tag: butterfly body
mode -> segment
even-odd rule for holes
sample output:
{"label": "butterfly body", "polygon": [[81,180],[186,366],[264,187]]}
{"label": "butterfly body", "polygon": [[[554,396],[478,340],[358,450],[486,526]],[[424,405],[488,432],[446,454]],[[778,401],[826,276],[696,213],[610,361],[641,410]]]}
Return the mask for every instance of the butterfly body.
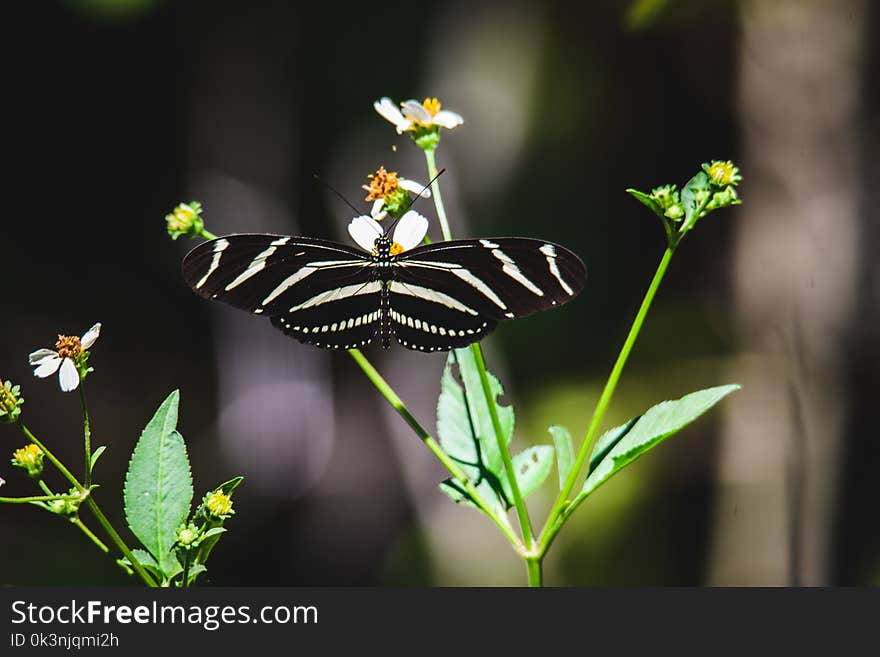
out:
{"label": "butterfly body", "polygon": [[442,242],[405,249],[383,233],[374,239],[371,253],[326,240],[267,234],[228,235],[199,245],[183,258],[183,276],[196,294],[260,315],[269,316],[274,327],[299,341],[324,348],[345,349],[361,347],[378,338],[386,349],[394,339],[406,348],[428,352],[448,350],[476,342],[495,329],[499,321],[521,317],[568,302],[583,289],[586,270],[579,257],[563,247],[544,241],[522,238],[499,238]]}

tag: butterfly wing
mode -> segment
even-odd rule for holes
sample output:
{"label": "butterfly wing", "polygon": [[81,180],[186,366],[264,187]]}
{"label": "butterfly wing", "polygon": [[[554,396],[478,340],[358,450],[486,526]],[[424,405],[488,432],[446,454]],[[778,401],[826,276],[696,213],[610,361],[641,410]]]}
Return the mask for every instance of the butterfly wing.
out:
{"label": "butterfly wing", "polygon": [[567,303],[583,290],[587,268],[576,254],[561,246],[550,242],[525,238],[494,238],[488,239],[451,241],[417,247],[397,257],[394,280],[390,284],[390,302],[392,327],[398,340],[403,346],[424,351],[448,350],[475,342],[494,330],[498,321],[522,317]]}
{"label": "butterfly wing", "polygon": [[182,267],[184,279],[198,295],[256,314],[271,317],[273,325],[299,341],[332,348],[345,348],[367,344],[372,338],[379,323],[379,283],[372,280],[369,256],[361,251],[329,241],[269,234],[242,234],[222,237],[200,244],[185,256]]}

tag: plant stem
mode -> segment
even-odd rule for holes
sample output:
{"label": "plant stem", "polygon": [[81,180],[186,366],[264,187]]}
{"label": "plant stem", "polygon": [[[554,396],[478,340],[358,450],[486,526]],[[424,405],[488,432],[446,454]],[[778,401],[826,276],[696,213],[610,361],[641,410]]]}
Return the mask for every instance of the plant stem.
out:
{"label": "plant stem", "polygon": [[84,438],[85,460],[85,464],[84,487],[89,488],[91,484],[91,456],[90,423],[84,387],[84,381],[80,381],[79,392],[83,417]]}
{"label": "plant stem", "polygon": [[452,239],[450,230],[440,192],[439,183],[436,179],[438,172],[435,161],[435,157],[434,150],[424,150],[428,168],[429,178],[434,180],[431,184],[431,189],[444,241],[448,241]]}
{"label": "plant stem", "polygon": [[543,587],[542,560],[542,556],[535,557],[525,557],[528,576],[529,587]]}
{"label": "plant stem", "polygon": [[534,539],[527,509],[516,479],[516,475],[508,447],[505,441],[497,410],[496,400],[490,386],[482,352],[478,343],[472,343],[471,349],[475,359],[483,391],[488,407],[496,438],[498,449],[501,455],[505,470],[505,474],[511,489],[514,504],[522,531],[524,544],[530,551],[534,546]]}
{"label": "plant stem", "polygon": [[110,523],[97,504],[90,495],[86,500],[92,512],[107,534],[129,561],[134,569],[148,587],[155,588],[157,584],[136,558],[128,547]]}
{"label": "plant stem", "polygon": [[614,365],[595,409],[584,439],[572,468],[563,488],[558,496],[541,533],[538,544],[539,553],[543,556],[562,524],[557,522],[568,504],[568,499],[577,480],[599,428],[604,415],[610,402],[624,367],[644,322],[645,318],[674,253],[674,246],[669,246],[665,251],[647,291],[627,337]]}
{"label": "plant stem", "polygon": [[78,516],[71,519],[72,524],[78,527],[100,550],[106,554],[109,553],[109,548],[92,532],[84,524]]}
{"label": "plant stem", "polygon": [[36,437],[23,423],[19,422],[20,428],[32,443],[38,446],[44,454],[62,474],[80,493],[87,494],[86,501],[95,516],[113,542],[117,545],[124,556],[128,558],[132,566],[148,587],[155,587],[156,583],[134,556],[131,551],[110,523],[91,496],[89,489],[85,488],[55,456]]}
{"label": "plant stem", "polygon": [[78,499],[79,495],[70,495],[64,494],[62,495],[46,495],[38,496],[16,497],[0,497],[0,503],[12,503],[10,504],[21,503],[46,502],[58,500],[71,500]]}
{"label": "plant stem", "polygon": [[518,552],[524,547],[518,537],[514,534],[505,517],[496,513],[485,501],[463,471],[427,431],[423,428],[406,407],[404,403],[359,349],[350,349],[349,353],[377,389],[414,431],[428,448],[466,490],[481,510],[489,516],[511,543]]}
{"label": "plant stem", "polygon": [[30,431],[22,422],[19,422],[19,426],[28,439],[39,448],[50,461],[74,487],[82,493],[85,493],[87,489],[81,484],[59,460],[55,457],[53,453],[46,448]]}
{"label": "plant stem", "polygon": [[191,550],[187,549],[185,553],[185,559],[184,566],[182,574],[182,578],[180,586],[183,588],[188,588],[188,582],[189,572],[191,560]]}
{"label": "plant stem", "polygon": [[200,233],[200,236],[208,240],[216,239],[217,236],[212,233],[204,228],[203,227]]}
{"label": "plant stem", "polygon": [[[523,537],[523,542],[527,549],[531,550],[534,546],[534,538],[528,512],[517,483],[508,447],[505,440],[498,416],[496,399],[491,390],[480,343],[472,343],[471,347],[479,374],[483,391],[490,414],[499,451],[501,455],[512,494]],[[436,178],[439,172],[436,166],[434,150],[424,150],[429,176],[432,180],[431,187],[433,197],[444,240],[448,241],[452,239],[438,180]]]}

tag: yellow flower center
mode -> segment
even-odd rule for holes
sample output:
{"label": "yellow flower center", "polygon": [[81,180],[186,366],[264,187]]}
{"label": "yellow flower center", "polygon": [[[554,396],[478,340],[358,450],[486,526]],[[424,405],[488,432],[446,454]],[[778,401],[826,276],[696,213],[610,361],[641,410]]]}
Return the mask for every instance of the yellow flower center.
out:
{"label": "yellow flower center", "polygon": [[399,185],[399,180],[397,172],[389,172],[385,170],[384,166],[380,166],[376,173],[367,176],[370,181],[370,185],[362,185],[363,189],[369,192],[365,200],[368,202],[378,199],[383,199],[398,189]]}
{"label": "yellow flower center", "polygon": [[214,515],[219,516],[228,515],[232,508],[232,502],[230,497],[221,491],[214,491],[208,498],[205,503],[206,508]]}
{"label": "yellow flower center", "polygon": [[6,410],[8,413],[15,405],[15,399],[11,392],[2,383],[2,377],[0,377],[0,409]]}
{"label": "yellow flower center", "polygon": [[39,448],[34,444],[30,444],[22,448],[16,450],[13,455],[14,460],[21,465],[27,468],[32,468],[36,463],[41,453]]}
{"label": "yellow flower center", "polygon": [[730,162],[714,162],[709,169],[709,174],[713,182],[718,185],[727,185],[732,182],[734,171],[734,165]]}
{"label": "yellow flower center", "polygon": [[404,247],[397,242],[393,242],[390,248],[390,255],[395,256],[400,254],[404,252]]}
{"label": "yellow flower center", "polygon": [[183,231],[188,229],[192,224],[196,214],[192,207],[186,204],[179,204],[171,214],[166,215],[166,219],[168,226],[171,230]]}
{"label": "yellow flower center", "polygon": [[81,355],[83,351],[80,338],[76,336],[67,336],[59,335],[58,340],[55,346],[59,356],[62,358],[70,358],[74,360]]}
{"label": "yellow flower center", "polygon": [[432,117],[434,116],[441,110],[442,106],[441,102],[435,97],[430,98],[425,98],[422,104],[424,108],[429,112]]}

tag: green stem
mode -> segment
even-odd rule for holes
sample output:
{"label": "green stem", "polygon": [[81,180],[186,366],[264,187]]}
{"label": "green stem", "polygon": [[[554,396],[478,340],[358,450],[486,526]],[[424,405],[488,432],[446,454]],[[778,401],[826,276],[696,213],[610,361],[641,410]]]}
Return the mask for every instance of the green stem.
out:
{"label": "green stem", "polygon": [[90,495],[86,500],[93,514],[103,528],[106,533],[117,546],[147,586],[153,588],[157,586],[157,584],[136,558],[128,547],[110,523],[97,504]]}
{"label": "green stem", "polygon": [[527,557],[525,560],[527,569],[529,586],[532,587],[543,587],[542,561],[542,557]]}
{"label": "green stem", "polygon": [[[498,416],[496,400],[491,391],[482,351],[479,343],[473,343],[471,347],[479,374],[483,391],[490,414],[499,451],[502,457],[521,529],[524,543],[527,549],[531,550],[534,546],[534,538],[528,512],[517,483],[508,447],[505,440]],[[432,180],[431,187],[433,197],[444,240],[449,241],[452,237],[444,206],[437,176],[439,172],[436,166],[434,149],[424,150],[429,176]]]}
{"label": "green stem", "polygon": [[200,233],[200,236],[208,240],[216,239],[217,236],[212,233],[204,228],[203,227]]}
{"label": "green stem", "polygon": [[435,154],[433,149],[424,151],[428,168],[429,178],[433,180],[431,184],[431,189],[444,241],[448,241],[452,239],[449,225],[442,200],[440,192],[439,182],[436,178],[438,171],[435,161]]}
{"label": "green stem", "polygon": [[72,524],[78,527],[100,550],[106,554],[109,553],[109,548],[92,532],[84,524],[77,516],[71,519]]}
{"label": "green stem", "polygon": [[191,560],[191,550],[188,548],[185,552],[185,559],[181,582],[180,586],[183,588],[188,588],[188,579]]}
{"label": "green stem", "polygon": [[[110,523],[90,494],[87,495],[86,501],[95,516],[113,542],[117,545],[124,556],[128,558],[132,566],[148,587],[155,587],[156,583],[135,557],[131,551]],[[70,472],[23,423],[19,422],[20,428],[32,443],[38,446],[44,454],[71,484],[81,493],[90,493]]]}
{"label": "green stem", "polygon": [[399,397],[363,354],[357,349],[350,349],[348,352],[377,389],[414,431],[428,448],[460,484],[464,487],[480,509],[489,516],[511,543],[518,552],[522,550],[522,544],[510,527],[505,516],[497,514],[482,497],[463,471],[427,431],[417,421]]}
{"label": "green stem", "polygon": [[91,444],[90,423],[84,387],[84,381],[80,381],[79,392],[83,417],[84,442],[85,456],[85,464],[84,487],[89,488],[91,484]]}
{"label": "green stem", "polygon": [[501,455],[506,475],[512,494],[514,504],[521,528],[525,545],[530,551],[534,546],[534,539],[527,509],[516,479],[516,475],[508,447],[505,441],[497,410],[496,399],[491,389],[482,352],[479,343],[472,343],[471,348],[479,374],[482,388],[488,407],[496,438],[498,449]]}
{"label": "green stem", "polygon": [[28,439],[40,449],[49,460],[76,489],[82,493],[86,493],[86,489],[54,455],[54,454],[45,447],[30,431],[22,422],[19,422],[19,426]]}
{"label": "green stem", "polygon": [[80,495],[58,495],[50,494],[50,495],[19,497],[0,497],[0,503],[9,503],[14,504],[19,503],[48,502],[58,500],[71,500],[78,499]]}
{"label": "green stem", "polygon": [[569,498],[600,426],[604,415],[611,400],[624,367],[643,324],[648,311],[665,274],[674,252],[674,246],[669,246],[665,251],[643,300],[627,337],[611,372],[595,409],[584,440],[580,448],[573,466],[563,488],[558,496],[541,533],[538,544],[539,554],[543,555],[562,526],[562,522],[557,522],[567,507]]}

